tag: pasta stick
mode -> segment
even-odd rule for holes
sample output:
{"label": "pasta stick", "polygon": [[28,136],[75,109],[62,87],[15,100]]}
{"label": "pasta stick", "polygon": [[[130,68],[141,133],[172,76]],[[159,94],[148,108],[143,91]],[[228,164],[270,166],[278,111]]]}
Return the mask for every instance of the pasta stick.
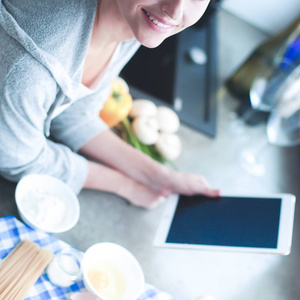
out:
{"label": "pasta stick", "polygon": [[25,247],[29,245],[30,244],[26,243],[30,241],[20,241],[15,247],[2,261],[0,265],[0,272],[1,272],[5,265],[10,263],[11,261],[15,261],[14,260],[13,256],[21,249],[19,248]]}
{"label": "pasta stick", "polygon": [[16,246],[2,261],[0,265],[0,274],[10,268],[6,267],[9,266],[16,261],[16,257],[21,257],[20,253],[22,253],[26,251],[34,246],[34,247],[38,246],[36,244],[30,241],[24,240],[25,241],[20,241]]}
{"label": "pasta stick", "polygon": [[31,287],[32,287],[37,280],[40,276],[46,267],[50,262],[53,256],[54,255],[47,250],[46,249],[42,249],[36,256],[32,262],[30,266],[26,271],[24,275],[19,281],[15,287],[17,290],[14,289],[13,297],[11,298],[6,298],[8,299],[19,300],[23,300]]}
{"label": "pasta stick", "polygon": [[12,269],[8,276],[6,276],[5,280],[1,283],[0,288],[0,294],[3,299],[8,299],[7,296],[14,287],[22,277],[31,265],[34,259],[38,253],[38,248],[37,250],[35,246],[32,250],[22,257],[22,261],[21,259],[18,265],[15,264]]}
{"label": "pasta stick", "polygon": [[26,243],[24,242],[19,246],[20,242],[16,247],[18,247],[17,251],[12,250],[9,259],[3,261],[1,265],[2,267],[0,271],[0,293],[2,292],[5,285],[5,282],[9,282],[10,278],[13,278],[16,274],[20,272],[20,270],[24,264],[29,259],[33,257],[33,255],[36,255],[39,250],[39,246],[38,245],[31,242]]}

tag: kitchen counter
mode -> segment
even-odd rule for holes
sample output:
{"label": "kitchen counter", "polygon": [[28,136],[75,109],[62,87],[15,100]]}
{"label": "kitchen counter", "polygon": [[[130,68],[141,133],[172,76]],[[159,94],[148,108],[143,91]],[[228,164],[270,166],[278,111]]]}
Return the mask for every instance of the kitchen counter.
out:
{"label": "kitchen counter", "polygon": [[[149,211],[132,206],[122,199],[112,194],[84,189],[79,195],[81,214],[78,224],[69,232],[54,235],[84,252],[92,244],[99,242],[115,242],[129,249],[137,258],[144,270],[146,281],[174,295],[176,300],[194,300],[202,294],[211,294],[218,300],[275,300],[279,299],[296,300],[300,294],[300,287],[297,283],[300,276],[300,226],[299,205],[296,205],[293,245],[290,256],[282,256],[263,254],[235,253],[153,248],[153,241],[160,218],[164,209],[163,205],[154,210]],[[254,126],[245,126],[243,133],[239,134],[233,131],[232,124],[233,113],[240,102],[231,96],[222,87],[222,83],[259,43],[266,38],[265,34],[221,9],[218,13],[219,29],[219,74],[220,88],[217,95],[218,117],[218,128],[217,137],[212,139],[184,125],[180,128],[179,133],[184,146],[183,153],[176,163],[180,170],[203,174],[212,185],[227,193],[266,193],[287,192],[295,194],[300,200],[300,147],[281,148],[269,145],[262,153],[260,157],[267,171],[260,177],[252,176],[242,168],[238,157],[244,149],[255,148],[266,142],[265,123]],[[0,178],[0,217],[8,215],[18,215],[14,200],[15,184]]]}

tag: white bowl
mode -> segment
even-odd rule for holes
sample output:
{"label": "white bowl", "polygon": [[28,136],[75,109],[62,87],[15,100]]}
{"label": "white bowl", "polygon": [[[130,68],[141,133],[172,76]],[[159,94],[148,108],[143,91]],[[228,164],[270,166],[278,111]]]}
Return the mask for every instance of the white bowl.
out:
{"label": "white bowl", "polygon": [[22,178],[17,185],[15,195],[16,204],[18,208],[19,214],[24,223],[35,229],[45,232],[57,233],[64,232],[75,226],[79,218],[80,212],[79,202],[75,194],[68,185],[58,179],[48,175],[42,175],[32,174]]}
{"label": "white bowl", "polygon": [[[137,299],[143,291],[145,281],[144,280],[144,275],[140,265],[134,256],[126,249],[114,243],[99,243],[92,246],[85,252],[82,263],[83,278],[86,289],[97,296],[100,300],[108,300],[113,298],[120,300],[130,300]],[[109,295],[102,292],[97,291],[95,284],[93,285],[89,276],[88,277],[89,271],[99,275],[100,269],[102,276],[100,280],[96,280],[98,284],[104,286],[109,282],[106,292],[111,288],[115,285],[116,289],[119,293],[118,297],[113,291],[113,295]]]}

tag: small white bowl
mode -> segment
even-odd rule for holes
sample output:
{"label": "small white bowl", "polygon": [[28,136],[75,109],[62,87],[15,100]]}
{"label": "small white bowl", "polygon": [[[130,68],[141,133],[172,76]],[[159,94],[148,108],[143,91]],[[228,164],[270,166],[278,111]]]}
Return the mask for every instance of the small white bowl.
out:
{"label": "small white bowl", "polygon": [[[85,252],[82,263],[83,278],[86,289],[97,296],[100,300],[108,300],[112,298],[99,293],[92,284],[88,275],[88,272],[92,270],[103,271],[104,281],[107,275],[108,280],[105,282],[112,282],[110,286],[113,286],[116,279],[120,279],[120,275],[122,280],[118,281],[124,284],[123,292],[118,296],[118,300],[130,300],[137,299],[143,291],[144,285],[145,284],[143,272],[140,265],[134,256],[127,250],[121,246],[113,243],[99,243],[92,246]],[[117,284],[117,291],[122,284]],[[100,267],[104,265],[104,270]],[[111,265],[113,269],[109,269]]]}
{"label": "small white bowl", "polygon": [[33,228],[44,232],[55,233],[65,232],[75,226],[78,221],[80,213],[80,209],[78,200],[75,194],[68,185],[56,178],[48,175],[31,174],[22,178],[17,185],[15,193],[15,199],[19,214],[24,223]]}

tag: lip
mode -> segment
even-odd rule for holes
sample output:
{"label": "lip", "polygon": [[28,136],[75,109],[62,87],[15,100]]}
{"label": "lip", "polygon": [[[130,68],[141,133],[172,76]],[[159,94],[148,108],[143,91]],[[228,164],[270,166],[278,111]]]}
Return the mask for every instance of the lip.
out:
{"label": "lip", "polygon": [[[158,32],[164,33],[167,32],[177,26],[176,24],[171,23],[164,20],[152,13],[147,11],[144,9],[142,9],[142,12],[144,17],[146,21],[152,29]],[[161,23],[168,26],[171,26],[167,28],[160,27],[158,26],[150,20],[147,14],[147,12]]]}

